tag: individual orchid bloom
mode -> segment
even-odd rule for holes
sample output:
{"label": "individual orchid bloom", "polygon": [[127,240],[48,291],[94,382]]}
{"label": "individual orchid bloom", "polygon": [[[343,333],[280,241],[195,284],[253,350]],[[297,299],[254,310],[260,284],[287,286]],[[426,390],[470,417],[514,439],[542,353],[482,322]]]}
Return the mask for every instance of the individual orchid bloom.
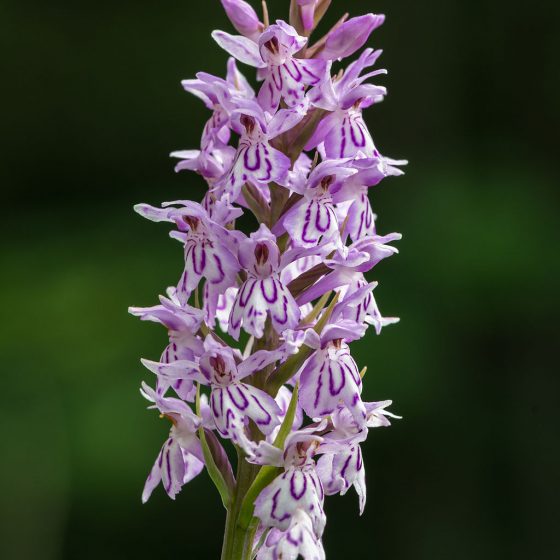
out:
{"label": "individual orchid bloom", "polygon": [[382,25],[385,19],[385,15],[375,15],[370,13],[357,17],[348,20],[333,29],[328,35],[323,49],[318,53],[317,57],[326,60],[338,60],[352,55],[365,44],[373,30]]}
{"label": "individual orchid bloom", "polygon": [[[145,308],[137,307],[130,307],[128,312],[145,320],[157,322],[168,328],[169,334],[169,343],[163,352],[159,361],[169,363],[179,360],[195,360],[203,351],[203,344],[201,339],[196,335],[203,321],[203,311],[190,306],[181,304],[177,297],[175,288],[168,288],[168,298],[160,296],[160,305]],[[157,389],[158,395],[163,396],[167,390],[171,386],[179,397],[189,402],[194,401],[195,389],[193,382],[179,379],[170,384],[166,379],[158,380]]]}
{"label": "individual orchid bloom", "polygon": [[232,127],[240,134],[240,138],[236,154],[229,171],[217,185],[224,193],[229,194],[234,201],[238,199],[240,191],[243,185],[248,182],[264,190],[268,189],[269,183],[273,182],[284,185],[292,162],[286,155],[270,145],[271,140],[300,121],[304,114],[296,110],[282,109],[273,117],[263,111],[256,102],[246,102],[245,106],[235,111],[232,120]]}
{"label": "individual orchid bloom", "polygon": [[224,437],[229,437],[235,441],[239,438],[240,444],[245,441],[240,429],[244,428],[244,420],[249,417],[265,435],[271,432],[280,422],[279,416],[281,411],[275,400],[262,390],[240,381],[250,375],[254,374],[280,358],[280,352],[258,351],[240,363],[236,364],[231,349],[214,344],[212,349],[202,356],[199,365],[201,373],[210,381],[212,388],[210,404],[217,430]]}
{"label": "individual orchid bloom", "polygon": [[344,207],[342,215],[347,216],[345,231],[354,242],[364,237],[375,235],[375,217],[368,196],[368,189],[379,184],[385,177],[402,175],[403,173],[396,165],[406,165],[406,160],[396,160],[380,157],[372,158],[357,158],[353,160],[352,165],[357,172],[347,179],[333,195],[333,201]]}
{"label": "individual orchid bloom", "polygon": [[[370,270],[382,260],[398,253],[398,249],[388,244],[402,239],[402,234],[394,232],[383,236],[377,235],[362,238],[354,242],[350,247],[349,255],[353,250],[358,254],[367,254],[369,259],[355,268],[360,272],[366,272]],[[327,265],[331,265],[335,266],[347,262],[346,256],[343,251],[337,253]]]}
{"label": "individual orchid bloom", "polygon": [[230,54],[242,62],[253,66],[259,69],[259,75],[264,81],[258,94],[258,99],[261,106],[265,111],[273,113],[277,110],[282,99],[287,107],[293,108],[303,105],[306,87],[319,84],[327,71],[328,65],[325,60],[296,58],[295,54],[303,49],[307,42],[307,38],[298,35],[294,28],[279,19],[275,24],[269,26],[260,36],[257,44],[249,39],[239,36],[233,36],[221,31],[214,31],[212,35],[218,44]]}
{"label": "individual orchid bloom", "polygon": [[285,356],[283,350],[270,351],[262,350],[256,352],[243,361],[232,349],[215,341],[212,335],[208,335],[204,343],[205,351],[198,361],[181,360],[168,364],[142,360],[143,365],[158,376],[170,379],[185,379],[195,381],[211,387],[210,406],[216,428],[222,437],[229,438],[246,449],[250,447],[245,431],[245,419],[250,418],[265,435],[271,433],[279,423],[280,408],[273,398],[264,391],[241,381]]}
{"label": "individual orchid bloom", "polygon": [[388,427],[392,424],[388,418],[399,419],[403,418],[394,414],[386,410],[387,407],[392,405],[392,400],[383,400],[385,401],[373,402],[365,402],[367,414],[367,422],[366,424],[368,428],[384,427]]}
{"label": "individual orchid bloom", "polygon": [[228,17],[235,28],[242,35],[256,41],[263,30],[264,26],[260,21],[254,9],[248,3],[243,0],[221,0],[222,5]]}
{"label": "individual orchid bloom", "polygon": [[360,153],[367,157],[379,157],[379,153],[374,144],[373,140],[362,116],[362,110],[382,100],[387,92],[385,87],[362,83],[369,78],[376,75],[386,73],[386,70],[378,70],[360,76],[363,69],[373,65],[382,52],[366,48],[358,60],[349,65],[342,77],[338,79],[324,78],[321,83],[309,92],[308,97],[314,106],[331,112],[319,124],[312,136],[305,146],[306,151],[317,147],[324,158],[342,158],[353,157]]}
{"label": "individual orchid bloom", "polygon": [[333,311],[333,317],[340,317],[346,320],[353,321],[360,325],[372,325],[379,336],[383,327],[400,322],[398,317],[383,317],[379,309],[373,293],[378,284],[377,282],[368,283],[362,274],[357,274],[353,281],[339,291],[342,293],[340,301]]}
{"label": "individual orchid bloom", "polygon": [[351,355],[347,342],[357,339],[363,334],[359,326],[351,322],[346,323],[340,320],[325,327],[319,337],[312,329],[307,330],[308,338],[305,343],[315,350],[304,366],[300,376],[299,402],[307,415],[313,418],[324,418],[333,413],[341,402],[348,409],[358,423],[363,426],[366,421],[366,410],[361,398],[362,382],[358,367]]}
{"label": "individual orchid bloom", "polygon": [[353,486],[358,494],[360,515],[363,514],[366,501],[366,495],[365,472],[361,449],[359,444],[355,442],[332,442],[324,445],[323,454],[317,463],[317,471],[325,490],[326,495],[338,494],[343,495]]}
{"label": "individual orchid bloom", "polygon": [[[292,355],[297,353],[301,347],[305,342],[306,338],[304,329],[298,327],[297,329],[293,330],[288,329],[283,332],[281,338],[282,343],[285,349],[287,356]],[[295,375],[287,382],[293,385],[297,382],[298,378]],[[301,307],[304,309],[305,305]]]}
{"label": "individual orchid bloom", "polygon": [[206,151],[209,146],[223,147],[228,144],[230,137],[229,119],[232,111],[244,100],[252,99],[256,96],[249,83],[237,68],[235,58],[229,58],[227,66],[226,80],[204,72],[198,72],[196,79],[186,79],[181,82],[184,89],[201,99],[212,113],[204,128],[201,141],[202,150]]}
{"label": "individual orchid bloom", "polygon": [[172,422],[169,438],[165,442],[146,481],[142,496],[143,503],[147,502],[155,488],[161,482],[167,494],[173,499],[183,486],[199,474],[204,467],[204,461],[200,443],[197,437],[196,432],[202,422],[192,411],[188,405],[181,400],[163,397],[144,383],[141,391],[144,397],[155,404],[151,408],[156,408]]}
{"label": "individual orchid bloom", "polygon": [[[164,204],[162,209],[143,204],[135,206],[136,212],[153,221],[164,221],[175,222],[179,231],[170,234],[183,243],[185,252],[185,268],[177,287],[177,297],[181,303],[185,304],[202,279],[205,278],[205,315],[208,322],[213,322],[215,315],[218,296],[235,283],[237,273],[240,267],[234,254],[236,241],[234,236],[221,225],[211,220],[206,210],[199,204],[189,201],[177,201]],[[179,209],[171,205],[180,204]]]}
{"label": "individual orchid bloom", "polygon": [[214,223],[219,224],[227,228],[228,230],[227,236],[232,239],[239,236],[237,232],[231,230],[235,222],[235,220],[243,215],[243,210],[240,208],[232,205],[230,199],[227,195],[217,198],[212,191],[208,191],[204,196],[202,201],[202,205],[206,211],[208,216]]}
{"label": "individual orchid bloom", "polygon": [[313,164],[312,160],[303,151],[297,159],[288,173],[286,184],[286,188],[290,190],[290,191],[299,192],[305,188],[305,185]]}
{"label": "individual orchid bloom", "polygon": [[241,327],[247,332],[258,338],[262,337],[267,316],[270,316],[273,328],[279,333],[286,329],[294,329],[300,319],[301,311],[291,294],[280,280],[279,275],[281,268],[280,251],[276,243],[276,238],[263,223],[258,231],[254,233],[240,244],[239,253],[240,263],[247,272],[247,279],[240,288],[231,312],[229,323],[229,332],[237,341]]}
{"label": "individual orchid bloom", "polygon": [[227,65],[227,75],[225,80],[221,78],[202,72],[197,74],[197,79],[182,80],[183,88],[201,99],[212,113],[203,130],[200,150],[189,150],[173,151],[170,156],[181,160],[175,167],[176,171],[188,170],[195,171],[208,180],[211,185],[228,171],[235,155],[235,149],[227,145],[230,138],[230,119],[232,111],[245,100],[254,98],[255,94],[247,80],[238,70],[234,58],[229,58]]}
{"label": "individual orchid bloom", "polygon": [[306,87],[318,84],[326,73],[328,66],[325,61],[317,59],[301,59],[293,56],[305,46],[307,39],[298,35],[294,28],[279,20],[276,24],[268,27],[259,38],[259,51],[266,68],[262,73],[264,81],[258,94],[259,103],[266,111],[276,111],[282,99],[288,107],[295,107],[303,103]]}
{"label": "individual orchid bloom", "polygon": [[[165,361],[173,361],[177,359],[194,359],[202,346],[195,334],[199,330],[203,320],[203,314],[202,310],[186,305],[181,305],[173,286],[167,289],[167,297],[160,296],[160,304],[152,307],[129,307],[129,313],[140,318],[141,320],[157,322],[165,326],[169,330],[170,340],[176,344],[171,343],[163,353],[169,359]],[[184,340],[182,335],[190,335],[191,339],[187,336]]]}
{"label": "individual orchid bloom", "polygon": [[359,498],[359,511],[362,516],[365,507],[366,499],[365,471],[360,444],[367,438],[368,406],[375,403],[364,403],[366,410],[366,425],[359,424],[349,410],[342,405],[338,406],[331,416],[332,430],[325,434],[323,443],[320,449],[322,455],[317,463],[317,470],[327,495],[339,494],[344,495],[353,485]]}
{"label": "individual orchid bloom", "polygon": [[385,409],[392,404],[392,400],[391,401],[365,402],[366,414],[366,426],[359,425],[349,411],[340,405],[331,417],[333,430],[323,436],[323,442],[320,447],[321,456],[317,463],[317,471],[322,482],[327,495],[339,494],[343,495],[353,486],[358,494],[360,515],[364,512],[366,497],[365,472],[360,443],[366,440],[368,428],[372,428],[391,425],[389,418],[401,419]]}
{"label": "individual orchid bloom", "polygon": [[354,242],[366,236],[374,236],[376,232],[375,225],[376,216],[373,211],[367,192],[367,187],[359,195],[355,200],[351,202],[346,214],[348,216],[347,225],[345,232],[349,235]]}
{"label": "individual orchid bloom", "polygon": [[360,443],[365,441],[367,437],[369,429],[380,427],[387,427],[391,425],[390,419],[400,419],[402,418],[385,409],[392,405],[392,400],[386,400],[375,402],[364,402],[366,413],[366,424],[358,423],[352,413],[342,404],[339,405],[330,417],[330,421],[329,426],[323,436],[324,441],[320,449],[320,453],[327,453],[327,447],[330,442],[337,442],[341,443],[350,441]]}
{"label": "individual orchid bloom", "polygon": [[236,153],[234,148],[230,146],[223,146],[217,147],[210,145],[204,150],[181,150],[172,152],[169,156],[180,160],[175,167],[175,171],[178,172],[185,170],[193,171],[199,174],[208,182],[211,188],[231,167]]}
{"label": "individual orchid bloom", "polygon": [[318,426],[313,426],[294,432],[287,437],[283,451],[278,449],[264,441],[260,442],[253,456],[247,459],[251,462],[282,467],[284,471],[263,490],[255,502],[255,515],[265,527],[274,527],[284,531],[289,530],[291,518],[297,510],[302,510],[310,517],[314,533],[318,538],[322,535],[326,521],[323,509],[324,491],[316,470],[314,456],[323,439],[315,433],[325,427],[324,423]]}
{"label": "individual orchid bloom", "polygon": [[338,221],[332,196],[332,192],[339,188],[342,183],[358,171],[347,164],[349,160],[330,160],[321,163],[312,170],[304,188],[294,185],[293,190],[301,194],[303,198],[284,214],[281,223],[296,246],[309,247],[316,246],[324,236],[329,239],[336,238],[339,243],[341,225]]}
{"label": "individual orchid bloom", "polygon": [[313,525],[310,516],[301,509],[297,509],[293,514],[288,529],[284,531],[274,528],[269,532],[261,548],[257,554],[256,560],[297,560],[300,556],[305,560],[325,560],[325,552],[321,541],[315,534],[313,530]]}
{"label": "individual orchid bloom", "polygon": [[385,236],[378,236],[366,237],[348,246],[339,246],[333,256],[324,260],[325,265],[333,271],[325,275],[312,286],[297,297],[298,304],[303,305],[330,291],[347,284],[351,284],[362,278],[363,274],[371,269],[382,260],[398,252],[396,248],[387,244],[393,241],[401,239],[401,234],[393,233]]}
{"label": "individual orchid bloom", "polygon": [[220,104],[220,98],[218,95],[218,89],[221,83],[213,83],[209,80],[203,80],[198,77],[195,79],[186,79],[181,82],[184,89],[203,100],[207,108],[212,111],[211,117],[206,123],[203,130],[201,141],[201,147],[204,152],[210,146],[222,147],[228,144],[230,137],[230,130],[228,126],[229,115],[227,110],[224,106]]}

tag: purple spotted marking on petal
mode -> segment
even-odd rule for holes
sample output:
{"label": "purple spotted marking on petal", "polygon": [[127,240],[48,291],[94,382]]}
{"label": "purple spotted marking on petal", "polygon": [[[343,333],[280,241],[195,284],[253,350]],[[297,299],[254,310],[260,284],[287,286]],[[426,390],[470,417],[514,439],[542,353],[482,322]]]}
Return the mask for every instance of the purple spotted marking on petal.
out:
{"label": "purple spotted marking on petal", "polygon": [[288,532],[286,537],[288,542],[289,542],[294,546],[298,547],[303,541],[303,537],[301,535],[300,538],[297,540],[296,540],[291,536],[291,532]]}
{"label": "purple spotted marking on petal", "polygon": [[261,420],[257,420],[256,423],[260,425],[268,425],[272,422],[272,418],[268,411],[264,408],[258,399],[253,395],[252,394],[252,399],[254,400],[257,405],[265,415],[265,419]]}
{"label": "purple spotted marking on petal", "polygon": [[341,470],[340,474],[344,479],[345,477],[345,475],[353,455],[349,454],[348,455]]}
{"label": "purple spotted marking on petal", "polygon": [[[269,303],[275,303],[278,299],[278,289],[274,280],[272,282],[268,282],[265,280],[261,280],[260,283],[261,292],[265,300]],[[266,287],[269,283],[272,287],[272,293],[270,296],[268,293]]]}
{"label": "purple spotted marking on petal", "polygon": [[229,434],[233,424],[233,420],[235,419],[235,415],[232,409],[228,407],[226,414],[226,433]]}
{"label": "purple spotted marking on petal", "polygon": [[254,290],[256,284],[256,280],[250,280],[245,283],[239,297],[239,303],[240,307],[245,308]]}
{"label": "purple spotted marking on petal", "polygon": [[204,246],[195,246],[193,249],[191,258],[194,272],[199,275],[202,275],[204,271],[206,263],[206,251]]}
{"label": "purple spotted marking on petal", "polygon": [[317,83],[320,82],[321,78],[322,77],[318,76],[312,72],[307,68],[307,64],[302,66],[302,71],[310,77],[312,78],[312,80],[309,84],[313,85]]}
{"label": "purple spotted marking on petal", "polygon": [[[211,392],[210,404],[214,417],[221,417],[223,410],[223,398],[221,393],[221,389],[216,389]],[[219,407],[215,397],[219,392],[219,398],[221,402]]]}
{"label": "purple spotted marking on petal", "polygon": [[[272,497],[272,503],[271,514],[270,514],[272,518],[277,520],[280,524],[291,516],[287,513],[286,513],[280,517],[277,515],[276,510],[278,507],[278,498],[281,492],[281,489],[278,489]],[[283,479],[285,475],[282,475]]]}
{"label": "purple spotted marking on petal", "polygon": [[[322,233],[323,233],[329,230],[331,222],[331,216],[329,211],[324,206],[319,203],[315,203],[317,204],[317,211],[316,215],[315,224],[316,228]],[[321,220],[322,216],[321,215],[322,211],[325,211],[327,224],[324,228],[321,224]]]}
{"label": "purple spotted marking on petal", "polygon": [[221,259],[218,255],[214,253],[213,256],[217,268],[219,273],[219,277],[212,281],[212,283],[217,284],[221,283],[225,278],[225,274],[222,265],[222,263]]}
{"label": "purple spotted marking on petal", "polygon": [[352,141],[356,147],[361,148],[366,145],[366,137],[363,129],[362,128],[360,120],[356,119],[352,119],[350,125],[350,129]]}
{"label": "purple spotted marking on petal", "polygon": [[281,71],[281,67],[274,67],[272,70],[271,74],[272,82],[273,83],[275,88],[279,91],[281,91],[283,87],[283,80]]}
{"label": "purple spotted marking on petal", "polygon": [[164,485],[166,492],[169,493],[171,489],[172,485],[171,465],[170,464],[170,451],[169,453],[170,444],[169,444],[166,451],[165,456],[166,471],[168,480],[168,484]]}
{"label": "purple spotted marking on petal", "polygon": [[302,81],[303,78],[301,70],[299,65],[295,60],[291,60],[292,65],[291,63],[292,68],[290,68],[290,64],[287,63],[283,66],[285,70],[289,75],[291,78],[298,82]]}
{"label": "purple spotted marking on petal", "polygon": [[295,478],[296,478],[295,473],[293,473],[290,482],[290,493],[293,498],[298,501],[305,495],[307,488],[307,477],[303,474],[302,479],[303,483],[299,493],[296,487],[296,483]]}
{"label": "purple spotted marking on petal", "polygon": [[245,168],[249,171],[254,171],[260,168],[261,164],[261,158],[260,154],[259,145],[256,145],[254,152],[254,164],[250,163],[249,158],[249,149],[245,150],[245,152],[243,156],[243,160]]}
{"label": "purple spotted marking on petal", "polygon": [[318,378],[318,380],[316,389],[314,405],[315,409],[318,406],[320,398],[323,381],[322,375],[327,364],[323,364],[320,371]]}
{"label": "purple spotted marking on petal", "polygon": [[[231,400],[236,407],[240,410],[245,410],[249,406],[249,402],[240,387],[236,385],[225,388]],[[240,402],[238,402],[232,393],[232,391],[236,391],[239,399],[240,397]]]}
{"label": "purple spotted marking on petal", "polygon": [[260,178],[263,182],[267,182],[271,180],[272,176],[272,164],[269,157],[268,157],[270,153],[268,149],[263,144],[263,151],[265,152],[265,156],[264,160],[266,165],[266,170],[264,175]]}
{"label": "purple spotted marking on petal", "polygon": [[333,371],[333,366],[332,362],[328,365],[329,377],[329,389],[331,396],[337,396],[341,392],[344,387],[346,383],[346,378],[343,371],[342,367],[338,364],[336,364],[339,374],[340,379],[338,388],[335,385],[335,375]]}
{"label": "purple spotted marking on petal", "polygon": [[314,486],[316,491],[322,492],[322,487],[319,480],[314,476],[310,478]]}
{"label": "purple spotted marking on petal", "polygon": [[304,226],[302,232],[302,240],[306,243],[313,244],[317,244],[318,238],[316,237],[308,237],[308,230],[311,224],[311,214],[313,207],[316,203],[315,201],[310,201],[307,207],[304,219]]}
{"label": "purple spotted marking on petal", "polygon": [[282,306],[283,316],[279,316],[275,313],[274,312],[273,316],[276,322],[283,325],[287,323],[289,317],[288,316],[288,302],[287,298],[284,294],[282,297]]}
{"label": "purple spotted marking on petal", "polygon": [[348,117],[345,117],[342,123],[341,128],[341,138],[340,149],[340,153],[339,157],[342,158],[344,157],[346,144],[346,128],[348,120]]}

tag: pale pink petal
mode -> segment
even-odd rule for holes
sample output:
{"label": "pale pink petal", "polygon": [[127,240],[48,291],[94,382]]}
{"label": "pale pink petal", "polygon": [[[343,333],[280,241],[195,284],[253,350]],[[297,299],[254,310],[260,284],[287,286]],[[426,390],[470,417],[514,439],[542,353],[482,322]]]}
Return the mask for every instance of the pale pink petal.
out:
{"label": "pale pink petal", "polygon": [[257,44],[252,40],[242,36],[235,36],[220,30],[212,31],[212,36],[219,46],[241,62],[258,68],[265,66],[265,63],[262,61]]}

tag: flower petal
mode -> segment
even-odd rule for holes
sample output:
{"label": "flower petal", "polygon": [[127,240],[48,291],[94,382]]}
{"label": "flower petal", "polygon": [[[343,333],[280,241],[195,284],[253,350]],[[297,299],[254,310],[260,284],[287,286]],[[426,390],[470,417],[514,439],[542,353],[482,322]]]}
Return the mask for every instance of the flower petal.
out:
{"label": "flower petal", "polygon": [[257,44],[252,40],[242,36],[235,36],[220,30],[216,30],[212,32],[213,39],[217,42],[220,47],[237,59],[244,63],[258,68],[266,66],[261,57],[259,51]]}
{"label": "flower petal", "polygon": [[366,419],[366,410],[361,398],[362,383],[357,366],[350,354],[347,345],[343,344],[341,349],[335,350],[329,345],[324,349],[318,351],[312,356],[303,369],[300,380],[300,403],[305,412],[313,418],[329,416],[337,407],[341,400],[354,417],[359,426],[365,425]]}
{"label": "flower petal", "polygon": [[279,476],[268,486],[263,490],[255,502],[255,516],[259,518],[265,527],[276,527],[284,531],[289,528],[291,519],[294,513],[299,509],[308,514],[312,521],[314,531],[317,536],[321,535],[324,529],[326,519],[323,509],[323,488],[313,466],[301,468],[292,467]]}

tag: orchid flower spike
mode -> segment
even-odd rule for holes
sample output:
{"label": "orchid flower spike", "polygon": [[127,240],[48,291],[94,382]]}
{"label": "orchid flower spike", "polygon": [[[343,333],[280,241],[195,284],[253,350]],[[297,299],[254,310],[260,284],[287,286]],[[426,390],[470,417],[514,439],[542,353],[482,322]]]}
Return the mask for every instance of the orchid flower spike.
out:
{"label": "orchid flower spike", "polygon": [[[195,172],[206,186],[201,201],[183,200],[134,206],[137,213],[151,221],[171,223],[170,236],[182,246],[181,266],[173,284],[154,306],[131,306],[128,312],[142,320],[160,324],[166,335],[162,353],[142,361],[155,383],[141,382],[141,394],[170,427],[143,488],[142,501],[146,503],[159,486],[174,500],[185,485],[206,469],[228,512],[222,559],[293,560],[326,560],[322,538],[326,526],[325,497],[356,490],[360,515],[366,506],[366,471],[362,451],[371,429],[389,426],[398,416],[388,410],[391,400],[367,401],[362,393],[368,370],[383,367],[377,358],[353,352],[353,342],[399,321],[381,314],[377,301],[383,295],[375,278],[379,266],[396,253],[400,233],[380,234],[370,192],[401,174],[406,161],[380,154],[363,112],[384,99],[387,89],[370,81],[387,71],[373,68],[382,52],[366,46],[372,32],[384,22],[384,15],[343,15],[331,29],[320,33],[321,22],[332,0],[289,0],[289,20],[270,19],[265,1],[257,14],[253,0],[220,0],[236,34],[216,29],[211,36],[229,55],[222,76],[201,72],[180,82],[184,90],[201,100],[206,119],[198,146],[172,152],[177,172]],[[254,79],[244,76],[243,64],[255,69]],[[342,60],[355,54],[355,61]]]}

